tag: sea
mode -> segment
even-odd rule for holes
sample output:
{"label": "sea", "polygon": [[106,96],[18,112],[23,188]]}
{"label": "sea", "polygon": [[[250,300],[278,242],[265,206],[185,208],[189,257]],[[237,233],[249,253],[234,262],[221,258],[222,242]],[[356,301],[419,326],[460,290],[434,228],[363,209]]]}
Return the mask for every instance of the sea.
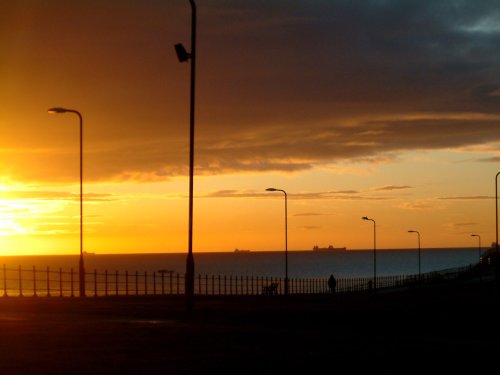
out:
{"label": "sea", "polygon": [[[332,274],[342,278],[371,277],[376,267],[377,276],[418,275],[419,255],[416,249],[389,250],[376,250],[376,260],[374,260],[374,250],[352,250],[336,252],[288,251],[288,257],[284,251],[254,251],[194,253],[195,265],[195,273],[201,275],[214,275],[268,277],[283,277],[287,265],[289,278],[325,278]],[[185,274],[186,253],[110,254],[84,254],[84,263],[86,272],[110,272],[149,273],[163,271]],[[479,253],[477,248],[439,248],[437,249],[422,249],[420,253],[421,273],[454,269],[479,263]],[[78,270],[79,255],[40,255],[36,256],[0,256],[0,265],[10,269],[18,268],[44,270],[48,267],[52,271],[62,269],[63,271]]]}

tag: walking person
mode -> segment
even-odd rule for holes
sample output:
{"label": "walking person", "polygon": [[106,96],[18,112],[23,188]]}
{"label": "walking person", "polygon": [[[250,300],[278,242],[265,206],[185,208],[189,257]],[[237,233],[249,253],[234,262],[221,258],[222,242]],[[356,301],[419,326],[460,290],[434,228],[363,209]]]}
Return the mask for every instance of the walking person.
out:
{"label": "walking person", "polygon": [[328,280],[328,284],[330,291],[330,293],[335,293],[336,289],[336,280],[332,273]]}

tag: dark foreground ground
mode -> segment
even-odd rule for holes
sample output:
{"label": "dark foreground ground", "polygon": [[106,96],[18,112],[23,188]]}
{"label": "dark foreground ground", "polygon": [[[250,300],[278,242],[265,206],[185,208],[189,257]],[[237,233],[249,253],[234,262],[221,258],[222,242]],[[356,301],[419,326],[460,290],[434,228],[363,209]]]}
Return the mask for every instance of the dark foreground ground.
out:
{"label": "dark foreground ground", "polygon": [[392,373],[449,373],[461,370],[497,372],[500,359],[499,327],[500,299],[494,284],[483,283],[474,285],[459,285],[386,294],[350,296],[263,296],[223,298],[209,297],[195,299],[193,312],[188,313],[183,298],[134,297],[124,298],[0,298],[0,374],[133,374],[292,373],[357,373],[369,371],[379,374]]}

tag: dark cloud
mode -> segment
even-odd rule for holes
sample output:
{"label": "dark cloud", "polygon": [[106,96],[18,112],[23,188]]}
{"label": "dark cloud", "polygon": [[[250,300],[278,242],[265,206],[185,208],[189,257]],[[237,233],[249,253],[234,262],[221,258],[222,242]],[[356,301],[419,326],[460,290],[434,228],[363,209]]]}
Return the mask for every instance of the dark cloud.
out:
{"label": "dark cloud", "polygon": [[291,172],[310,169],[320,164],[343,161],[360,161],[371,157],[412,150],[426,150],[463,147],[468,145],[500,140],[500,122],[486,120],[452,120],[434,119],[403,121],[382,121],[362,123],[356,126],[320,126],[309,128],[298,128],[287,131],[281,128],[270,128],[255,143],[240,142],[237,135],[232,140],[227,138],[222,146],[217,139],[207,139],[200,147],[198,162],[200,170],[206,173],[224,173],[240,171],[268,171],[272,170]]}
{"label": "dark cloud", "polygon": [[324,216],[327,214],[319,213],[297,213],[299,214],[295,214],[292,216],[301,217],[318,216]]}
{"label": "dark cloud", "polygon": [[[334,199],[341,200],[390,200],[396,198],[388,195],[380,196],[367,194],[336,192],[335,190],[330,192],[313,192],[309,193],[293,192],[287,192],[288,199],[295,200],[330,200]],[[237,190],[221,190],[201,196],[204,198],[273,198],[272,194],[264,191],[262,192],[250,190],[241,191]],[[297,214],[297,216],[316,215],[321,215],[316,213]]]}
{"label": "dark cloud", "polygon": [[428,202],[405,202],[398,205],[398,208],[408,210],[435,210],[439,208],[435,205]]}
{"label": "dark cloud", "polygon": [[491,162],[496,163],[500,162],[500,156],[496,156],[498,157],[494,157],[479,159],[480,162]]}
{"label": "dark cloud", "polygon": [[303,226],[299,227],[299,228],[307,230],[314,230],[321,229],[321,226]]}
{"label": "dark cloud", "polygon": [[387,186],[377,187],[372,190],[377,191],[387,191],[400,190],[411,189],[414,187],[405,185],[404,186],[388,185]]}
{"label": "dark cloud", "polygon": [[[404,151],[445,149],[500,142],[500,55],[496,52],[500,43],[500,1],[494,0],[475,1],[395,0],[379,1],[310,0],[242,1],[215,0],[198,4],[198,38],[196,136],[196,174],[247,173],[274,171],[292,173],[338,162],[389,161]],[[89,180],[113,180],[156,181],[187,174],[189,74],[188,64],[178,64],[171,45],[181,41],[189,48],[190,8],[186,1],[142,2],[27,2],[24,9],[12,1],[0,4],[0,42],[4,44],[0,78],[3,83],[0,93],[2,125],[0,174],[32,180],[74,180],[74,160],[44,149],[50,141],[54,150],[66,149],[73,133],[60,134],[61,119],[44,119],[46,107],[68,103],[84,110],[86,133],[85,177]],[[497,162],[499,157],[486,155],[484,161]]]}
{"label": "dark cloud", "polygon": [[[500,40],[500,34],[492,21],[493,29],[482,31],[477,28],[488,20],[499,21],[498,1],[487,1],[479,5],[461,1],[436,2],[431,0],[417,1],[373,1],[358,2],[336,1],[296,1],[291,7],[288,1],[278,1],[269,6],[265,3],[236,2],[227,5],[226,11],[213,18],[224,32],[215,33],[208,27],[207,46],[219,45],[223,55],[210,55],[209,61],[220,74],[206,77],[220,88],[227,101],[220,101],[226,114],[237,108],[240,114],[241,103],[235,102],[240,98],[249,99],[252,105],[246,107],[245,118],[252,121],[258,114],[270,116],[272,122],[281,118],[289,121],[301,117],[300,113],[317,119],[330,117],[332,113],[355,111],[377,111],[377,107],[383,110],[402,111],[484,111],[498,113],[497,99],[490,95],[500,87],[498,75],[499,56],[492,53]],[[209,8],[215,13],[220,4],[214,3]],[[290,103],[301,105],[290,112]],[[235,11],[228,16],[227,8]]]}
{"label": "dark cloud", "polygon": [[480,200],[491,199],[495,199],[494,197],[488,196],[455,196],[453,197],[440,197],[437,199],[446,200]]}

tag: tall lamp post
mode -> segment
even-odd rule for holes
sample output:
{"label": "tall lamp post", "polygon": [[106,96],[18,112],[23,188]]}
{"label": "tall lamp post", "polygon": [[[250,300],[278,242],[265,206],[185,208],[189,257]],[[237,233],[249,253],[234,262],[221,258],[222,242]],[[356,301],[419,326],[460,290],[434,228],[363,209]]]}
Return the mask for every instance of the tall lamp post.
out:
{"label": "tall lamp post", "polygon": [[194,143],[195,121],[195,78],[196,44],[196,5],[194,0],[189,0],[192,10],[191,35],[191,53],[187,52],[183,45],[179,43],[174,46],[179,62],[186,62],[191,59],[190,95],[190,156],[189,179],[189,219],[188,242],[188,251],[186,263],[186,267],[185,290],[188,307],[191,306],[194,293],[194,269],[193,242],[193,197],[194,175]]}
{"label": "tall lamp post", "polygon": [[421,249],[420,234],[418,231],[414,230],[408,230],[408,233],[416,233],[418,237],[418,274],[419,284],[421,280]]}
{"label": "tall lamp post", "polygon": [[74,113],[79,117],[80,139],[80,247],[79,270],[79,283],[80,297],[85,297],[85,274],[83,254],[83,119],[81,113],[76,110],[63,108],[59,107],[48,109],[48,113],[53,114]]}
{"label": "tall lamp post", "polygon": [[284,291],[285,295],[288,295],[289,291],[288,284],[288,261],[287,240],[287,194],[285,190],[281,189],[271,188],[267,188],[266,191],[275,192],[275,191],[279,191],[284,193],[285,201],[285,284]]}
{"label": "tall lamp post", "polygon": [[376,269],[376,223],[374,219],[369,218],[366,216],[365,216],[361,218],[363,219],[361,220],[371,221],[373,222],[374,228],[374,245],[373,249],[374,261],[374,290],[376,291],[377,286]]}

